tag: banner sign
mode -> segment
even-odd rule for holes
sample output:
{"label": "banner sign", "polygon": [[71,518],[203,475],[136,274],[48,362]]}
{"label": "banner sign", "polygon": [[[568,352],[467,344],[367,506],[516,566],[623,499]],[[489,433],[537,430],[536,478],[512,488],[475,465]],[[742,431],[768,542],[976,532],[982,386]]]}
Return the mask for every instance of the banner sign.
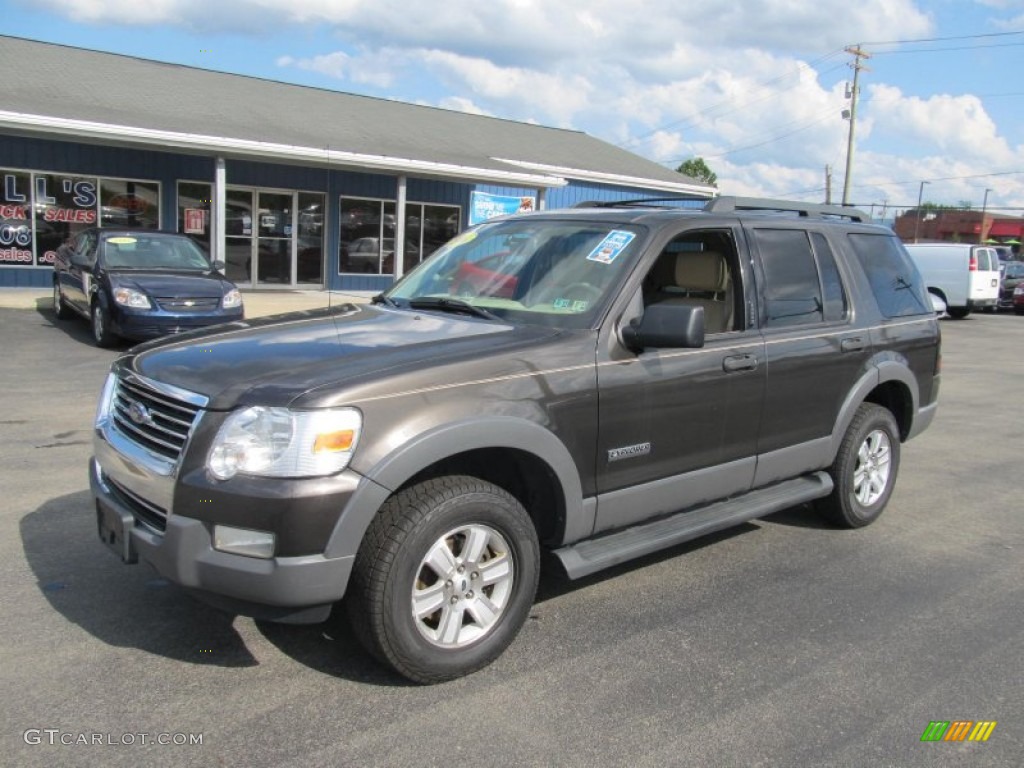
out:
{"label": "banner sign", "polygon": [[535,210],[535,198],[531,196],[502,196],[473,191],[470,196],[469,227],[495,217]]}
{"label": "banner sign", "polygon": [[205,223],[205,213],[204,209],[184,208],[184,233],[189,234],[204,235],[206,230]]}

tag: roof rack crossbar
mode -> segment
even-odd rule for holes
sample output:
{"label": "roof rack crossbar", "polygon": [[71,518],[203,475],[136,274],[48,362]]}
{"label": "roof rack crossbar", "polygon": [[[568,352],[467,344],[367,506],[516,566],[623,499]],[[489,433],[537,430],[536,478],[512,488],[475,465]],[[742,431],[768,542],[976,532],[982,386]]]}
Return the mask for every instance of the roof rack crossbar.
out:
{"label": "roof rack crossbar", "polygon": [[871,220],[868,214],[854,207],[762,198],[722,196],[711,199],[704,207],[705,212],[728,213],[740,210],[784,211],[797,213],[800,217],[816,218],[837,217],[849,219],[855,222],[867,222]]}

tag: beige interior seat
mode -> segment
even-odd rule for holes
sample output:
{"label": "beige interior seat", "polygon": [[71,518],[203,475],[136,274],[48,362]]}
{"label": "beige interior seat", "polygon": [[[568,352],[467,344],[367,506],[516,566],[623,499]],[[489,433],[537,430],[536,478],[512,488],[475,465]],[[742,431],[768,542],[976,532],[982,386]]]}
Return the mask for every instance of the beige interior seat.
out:
{"label": "beige interior seat", "polygon": [[654,303],[668,301],[704,307],[706,333],[712,334],[733,330],[733,294],[727,259],[720,252],[712,251],[678,253],[675,257],[672,283],[659,287],[653,299]]}

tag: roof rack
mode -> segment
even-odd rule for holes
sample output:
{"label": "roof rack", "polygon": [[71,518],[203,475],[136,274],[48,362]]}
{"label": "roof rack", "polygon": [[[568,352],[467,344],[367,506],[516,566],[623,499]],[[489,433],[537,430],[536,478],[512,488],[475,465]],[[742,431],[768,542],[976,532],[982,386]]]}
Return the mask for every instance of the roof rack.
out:
{"label": "roof rack", "polygon": [[699,196],[677,196],[673,197],[658,197],[609,201],[586,200],[575,204],[573,208],[605,208],[628,207],[660,207],[669,208],[673,206],[654,206],[655,203],[674,202],[674,203],[704,201],[707,197]]}
{"label": "roof rack", "polygon": [[854,207],[770,199],[727,196],[720,196],[708,201],[703,210],[716,213],[730,213],[738,210],[792,212],[802,217],[813,218],[824,218],[835,217],[849,219],[854,222],[871,222],[868,214]]}

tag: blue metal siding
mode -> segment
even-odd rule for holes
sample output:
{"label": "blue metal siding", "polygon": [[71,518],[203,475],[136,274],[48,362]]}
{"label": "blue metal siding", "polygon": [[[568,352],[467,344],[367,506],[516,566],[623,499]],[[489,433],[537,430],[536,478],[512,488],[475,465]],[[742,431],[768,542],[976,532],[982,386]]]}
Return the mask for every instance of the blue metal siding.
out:
{"label": "blue metal siding", "polygon": [[[215,169],[214,157],[5,135],[0,142],[0,168],[156,181],[161,183],[161,226],[166,229],[177,228],[177,181],[214,181]],[[227,180],[229,185],[321,192],[326,193],[325,228],[325,273],[327,286],[333,290],[380,291],[393,283],[389,276],[357,275],[338,275],[339,225],[339,198],[348,197],[397,200],[397,176],[228,159]],[[465,229],[471,191],[498,195],[538,197],[538,189],[532,188],[427,179],[409,177],[406,196],[409,202],[460,206],[462,224]],[[576,181],[565,187],[546,191],[548,209],[570,207],[585,200],[610,201],[666,196],[665,193]],[[0,267],[0,287],[49,287],[52,272],[48,267]],[[700,201],[682,204],[701,206]]]}

